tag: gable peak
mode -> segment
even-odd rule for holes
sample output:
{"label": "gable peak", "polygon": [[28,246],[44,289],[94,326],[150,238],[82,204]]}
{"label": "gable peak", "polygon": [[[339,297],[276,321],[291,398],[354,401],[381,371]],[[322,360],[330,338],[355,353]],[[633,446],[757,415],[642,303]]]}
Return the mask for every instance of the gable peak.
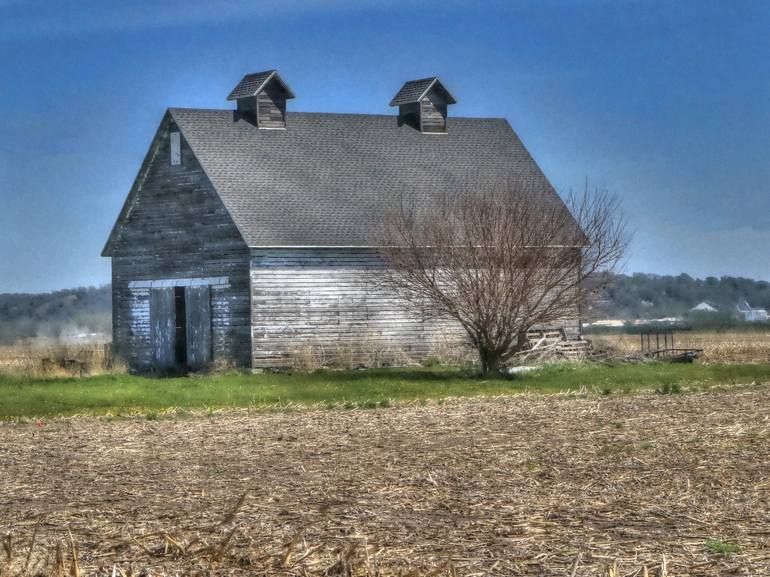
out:
{"label": "gable peak", "polygon": [[246,74],[226,98],[230,101],[244,98],[255,97],[270,84],[275,83],[283,90],[285,99],[293,99],[295,96],[289,87],[280,76],[275,69],[266,71]]}
{"label": "gable peak", "polygon": [[431,91],[436,91],[442,94],[447,104],[455,104],[456,101],[436,75],[428,78],[406,81],[401,88],[393,98],[389,104],[391,106],[418,103],[424,99]]}

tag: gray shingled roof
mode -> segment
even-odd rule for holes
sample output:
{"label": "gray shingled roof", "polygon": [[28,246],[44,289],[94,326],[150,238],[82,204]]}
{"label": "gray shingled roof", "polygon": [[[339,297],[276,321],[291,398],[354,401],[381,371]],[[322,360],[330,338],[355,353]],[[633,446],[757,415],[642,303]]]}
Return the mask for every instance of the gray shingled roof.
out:
{"label": "gray shingled roof", "polygon": [[448,104],[454,104],[456,101],[436,76],[422,79],[407,81],[393,98],[390,103],[390,107],[399,105],[419,102],[434,84],[446,94]]}
{"label": "gray shingled roof", "polygon": [[246,74],[228,96],[226,100],[235,100],[239,98],[254,96],[263,88],[268,81],[274,78],[278,81],[287,93],[287,98],[294,98],[294,95],[284,81],[281,79],[276,70],[270,70],[268,71]]}
{"label": "gray shingled roof", "polygon": [[399,126],[395,116],[288,112],[286,130],[260,130],[246,121],[236,121],[233,110],[170,109],[171,115],[217,191],[249,246],[368,246],[383,217],[398,206],[401,198],[421,205],[445,191],[510,182],[513,177],[524,180],[533,193],[533,201],[562,202],[505,119],[449,118],[447,135],[425,135],[407,125]]}

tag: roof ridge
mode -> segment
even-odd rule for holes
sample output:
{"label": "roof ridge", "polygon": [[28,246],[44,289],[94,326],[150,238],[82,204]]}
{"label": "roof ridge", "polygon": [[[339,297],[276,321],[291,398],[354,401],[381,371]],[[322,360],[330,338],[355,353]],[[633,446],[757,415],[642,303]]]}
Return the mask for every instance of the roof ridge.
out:
{"label": "roof ridge", "polygon": [[[379,113],[338,112],[322,111],[286,111],[287,116],[298,115],[358,116],[367,117],[381,117],[394,119],[397,117],[393,114]],[[216,108],[184,107],[168,107],[168,111],[192,111],[233,113],[234,109]],[[473,120],[493,120],[508,121],[507,118],[498,116],[489,117],[475,116],[463,116],[451,115],[446,119],[451,122],[452,119]]]}
{"label": "roof ridge", "polygon": [[285,97],[289,99],[295,98],[295,96],[287,84],[278,73],[277,69],[273,69],[252,73],[246,73],[243,77],[227,97],[228,101],[242,98],[255,96],[265,88],[270,81],[275,81],[281,85],[285,93]]}

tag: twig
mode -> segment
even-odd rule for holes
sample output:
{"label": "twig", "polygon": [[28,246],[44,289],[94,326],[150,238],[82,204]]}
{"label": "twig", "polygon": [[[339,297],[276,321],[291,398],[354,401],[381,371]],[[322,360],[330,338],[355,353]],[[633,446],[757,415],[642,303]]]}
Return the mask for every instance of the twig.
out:
{"label": "twig", "polygon": [[70,577],[80,577],[80,571],[78,559],[78,552],[77,547],[74,541],[71,531],[68,530],[69,538],[70,542],[72,559],[72,563],[70,569]]}
{"label": "twig", "polygon": [[575,577],[577,572],[578,567],[580,562],[582,553],[578,551],[578,553],[573,564],[572,571],[571,569],[570,577]]}
{"label": "twig", "polygon": [[31,540],[30,545],[25,561],[22,571],[22,575],[26,574],[30,562],[33,549],[34,548],[39,526],[39,520],[35,526]]}

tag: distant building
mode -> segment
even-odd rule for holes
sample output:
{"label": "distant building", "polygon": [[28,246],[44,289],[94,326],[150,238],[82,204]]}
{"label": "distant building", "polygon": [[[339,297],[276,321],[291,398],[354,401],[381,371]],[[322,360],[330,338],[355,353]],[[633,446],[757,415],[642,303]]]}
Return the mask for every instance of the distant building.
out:
{"label": "distant building", "polygon": [[744,300],[738,303],[737,308],[738,312],[743,316],[745,321],[749,322],[766,321],[768,320],[768,313],[766,309],[752,308],[746,300]]}
{"label": "distant building", "polygon": [[584,326],[607,327],[622,327],[625,325],[626,321],[618,319],[605,319],[603,320],[597,320],[593,322],[588,323],[584,323]]}
{"label": "distant building", "polygon": [[702,302],[689,310],[692,312],[696,312],[709,313],[718,312],[718,309],[714,307],[706,302]]}

